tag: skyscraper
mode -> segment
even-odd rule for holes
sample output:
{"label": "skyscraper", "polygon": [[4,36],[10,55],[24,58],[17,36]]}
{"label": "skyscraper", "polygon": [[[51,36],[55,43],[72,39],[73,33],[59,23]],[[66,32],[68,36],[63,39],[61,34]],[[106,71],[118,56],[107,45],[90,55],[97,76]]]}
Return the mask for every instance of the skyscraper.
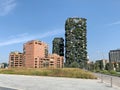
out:
{"label": "skyscraper", "polygon": [[87,47],[86,32],[86,19],[84,18],[69,18],[66,20],[65,27],[65,51],[66,65],[70,66],[71,64],[75,62],[78,63],[81,68],[84,68],[85,66],[86,61],[87,63],[87,50],[86,46]]}
{"label": "skyscraper", "polygon": [[55,53],[61,56],[64,56],[64,39],[62,38],[54,38],[53,42],[53,46],[52,53]]}
{"label": "skyscraper", "polygon": [[109,62],[113,63],[117,63],[120,62],[120,49],[116,49],[118,50],[110,50],[109,55]]}

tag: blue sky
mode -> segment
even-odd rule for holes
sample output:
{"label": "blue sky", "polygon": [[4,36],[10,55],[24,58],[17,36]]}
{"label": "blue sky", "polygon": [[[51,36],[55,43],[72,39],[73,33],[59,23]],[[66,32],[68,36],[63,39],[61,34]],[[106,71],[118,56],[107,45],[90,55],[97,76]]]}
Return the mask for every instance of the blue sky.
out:
{"label": "blue sky", "polygon": [[53,38],[56,37],[64,37],[64,32],[65,32],[64,28],[65,22],[68,17],[82,17],[87,19],[87,38],[88,44],[87,48],[88,50],[88,54],[91,60],[101,59],[102,58],[107,58],[108,60],[108,54],[109,50],[115,49],[119,49],[120,47],[120,40],[119,42],[120,36],[120,0],[69,0],[0,0],[0,62],[8,62],[9,53],[12,51],[20,51],[22,52],[23,47],[23,43],[30,40],[37,39],[38,39],[45,42],[49,44],[50,53],[51,53],[52,43]]}

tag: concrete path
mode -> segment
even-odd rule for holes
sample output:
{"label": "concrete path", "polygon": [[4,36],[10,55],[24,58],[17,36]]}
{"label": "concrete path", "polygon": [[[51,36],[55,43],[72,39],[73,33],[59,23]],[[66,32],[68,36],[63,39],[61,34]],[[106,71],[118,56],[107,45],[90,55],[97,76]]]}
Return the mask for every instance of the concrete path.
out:
{"label": "concrete path", "polygon": [[0,87],[0,90],[17,90],[15,89],[8,88],[2,87]]}
{"label": "concrete path", "polygon": [[97,73],[93,73],[98,77],[100,77],[98,78],[102,80],[101,81],[109,84],[113,83],[111,84],[119,87],[120,87],[120,77],[119,77],[108,75]]}
{"label": "concrete path", "polygon": [[[100,80],[96,80],[84,79],[80,79],[66,78],[50,77],[35,76],[31,76],[17,75],[10,75],[0,74],[0,87],[12,88],[12,89],[21,90],[120,90],[119,88],[115,87],[110,87],[110,86],[103,83],[100,83]],[[0,89],[0,90],[4,90],[5,89]],[[10,90],[11,90],[11,89],[7,89]]]}

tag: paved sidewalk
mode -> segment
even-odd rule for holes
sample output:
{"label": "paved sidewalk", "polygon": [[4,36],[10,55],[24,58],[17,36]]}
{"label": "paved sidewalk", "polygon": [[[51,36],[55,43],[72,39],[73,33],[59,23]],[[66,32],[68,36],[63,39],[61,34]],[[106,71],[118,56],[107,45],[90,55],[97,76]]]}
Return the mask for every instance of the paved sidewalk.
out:
{"label": "paved sidewalk", "polygon": [[119,77],[108,75],[98,73],[94,73],[98,78],[99,76],[99,79],[105,83],[111,84],[112,81],[112,85],[118,86],[120,89],[120,77]]}
{"label": "paved sidewalk", "polygon": [[[50,77],[35,76],[31,76],[17,75],[10,75],[0,74],[0,87],[4,87],[20,90],[120,90],[120,89],[119,89],[115,87],[110,87],[110,86],[103,83],[100,83],[100,80],[96,80],[84,79],[80,79],[66,78]],[[2,90],[1,88],[0,90]]]}
{"label": "paved sidewalk", "polygon": [[8,88],[2,87],[0,87],[0,90],[17,90],[15,89]]}

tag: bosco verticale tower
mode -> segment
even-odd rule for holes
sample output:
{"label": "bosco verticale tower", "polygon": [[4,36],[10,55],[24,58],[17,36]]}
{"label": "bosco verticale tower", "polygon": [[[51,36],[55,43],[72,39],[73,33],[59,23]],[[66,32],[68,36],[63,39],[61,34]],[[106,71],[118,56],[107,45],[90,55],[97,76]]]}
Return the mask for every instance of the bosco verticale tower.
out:
{"label": "bosco verticale tower", "polygon": [[61,37],[56,37],[58,38],[54,38],[53,42],[53,46],[52,53],[55,53],[61,56],[64,56],[64,39]]}
{"label": "bosco verticale tower", "polygon": [[66,64],[68,67],[72,65],[74,63],[79,65],[76,66],[79,66],[81,68],[85,68],[87,61],[87,50],[86,46],[87,47],[86,32],[86,19],[84,18],[69,18],[66,20],[65,27],[65,52]]}

